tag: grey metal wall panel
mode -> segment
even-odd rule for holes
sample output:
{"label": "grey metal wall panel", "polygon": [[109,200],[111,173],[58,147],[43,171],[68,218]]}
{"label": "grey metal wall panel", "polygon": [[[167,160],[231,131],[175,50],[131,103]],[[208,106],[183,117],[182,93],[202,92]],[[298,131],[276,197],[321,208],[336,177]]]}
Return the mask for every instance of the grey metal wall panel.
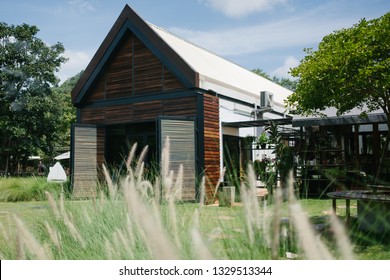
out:
{"label": "grey metal wall panel", "polygon": [[161,122],[161,131],[160,138],[162,144],[169,136],[170,146],[170,169],[177,173],[181,165],[183,165],[183,172],[184,176],[183,181],[183,188],[181,194],[181,200],[185,201],[194,200],[196,199],[196,194],[195,190],[196,184],[196,177],[195,136],[195,124],[192,120],[162,119]]}
{"label": "grey metal wall panel", "polygon": [[81,198],[92,197],[96,195],[96,189],[98,181],[97,166],[97,129],[93,126],[74,126],[74,149],[73,170],[72,174],[73,178],[73,195],[77,198]]}

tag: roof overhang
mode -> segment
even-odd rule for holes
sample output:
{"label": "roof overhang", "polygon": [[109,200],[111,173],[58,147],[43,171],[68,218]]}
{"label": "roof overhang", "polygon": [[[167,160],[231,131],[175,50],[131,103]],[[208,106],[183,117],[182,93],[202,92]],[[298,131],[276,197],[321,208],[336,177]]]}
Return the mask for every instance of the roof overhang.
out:
{"label": "roof overhang", "polygon": [[362,124],[383,123],[387,123],[387,116],[383,113],[379,113],[377,114],[369,114],[365,116],[356,115],[334,116],[330,117],[302,118],[294,118],[292,121],[292,127],[299,127],[322,126],[341,125]]}
{"label": "roof overhang", "polygon": [[258,127],[262,127],[270,125],[272,123],[279,125],[290,125],[292,122],[293,117],[285,117],[287,118],[271,119],[265,119],[249,121],[229,122],[222,122],[222,126],[238,128]]}

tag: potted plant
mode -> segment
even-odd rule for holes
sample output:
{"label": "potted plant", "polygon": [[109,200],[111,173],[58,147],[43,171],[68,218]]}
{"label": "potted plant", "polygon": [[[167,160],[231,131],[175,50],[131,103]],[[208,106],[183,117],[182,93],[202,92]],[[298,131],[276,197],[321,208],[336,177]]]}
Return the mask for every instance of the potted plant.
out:
{"label": "potted plant", "polygon": [[266,148],[266,144],[267,144],[269,140],[267,134],[264,132],[263,132],[259,135],[258,140],[259,141],[257,141],[261,148],[264,149]]}
{"label": "potted plant", "polygon": [[247,149],[251,149],[253,142],[255,142],[256,138],[255,136],[248,135],[243,138],[243,142],[245,146]]}

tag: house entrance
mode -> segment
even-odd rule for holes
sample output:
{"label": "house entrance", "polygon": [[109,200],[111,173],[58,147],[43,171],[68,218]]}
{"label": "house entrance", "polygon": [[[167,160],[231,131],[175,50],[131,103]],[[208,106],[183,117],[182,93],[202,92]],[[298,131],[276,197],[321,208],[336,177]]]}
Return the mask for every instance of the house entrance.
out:
{"label": "house entrance", "polygon": [[149,122],[145,123],[137,123],[116,125],[108,126],[106,133],[106,145],[105,158],[108,165],[114,167],[123,169],[131,148],[137,142],[137,147],[136,156],[138,157],[146,145],[148,145],[148,152],[145,159],[144,159],[146,167],[155,163],[156,163],[156,126],[155,122]]}

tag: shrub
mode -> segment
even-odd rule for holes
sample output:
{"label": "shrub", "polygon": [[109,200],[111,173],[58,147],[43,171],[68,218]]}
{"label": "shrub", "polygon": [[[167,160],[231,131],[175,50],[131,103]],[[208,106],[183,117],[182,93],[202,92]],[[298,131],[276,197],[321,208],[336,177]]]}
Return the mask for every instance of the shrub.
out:
{"label": "shrub", "polygon": [[45,193],[46,191],[53,193],[56,197],[61,191],[62,185],[57,183],[51,183],[46,181],[46,178],[28,177],[30,178],[0,178],[0,201],[5,202],[32,201],[41,201],[47,199]]}

